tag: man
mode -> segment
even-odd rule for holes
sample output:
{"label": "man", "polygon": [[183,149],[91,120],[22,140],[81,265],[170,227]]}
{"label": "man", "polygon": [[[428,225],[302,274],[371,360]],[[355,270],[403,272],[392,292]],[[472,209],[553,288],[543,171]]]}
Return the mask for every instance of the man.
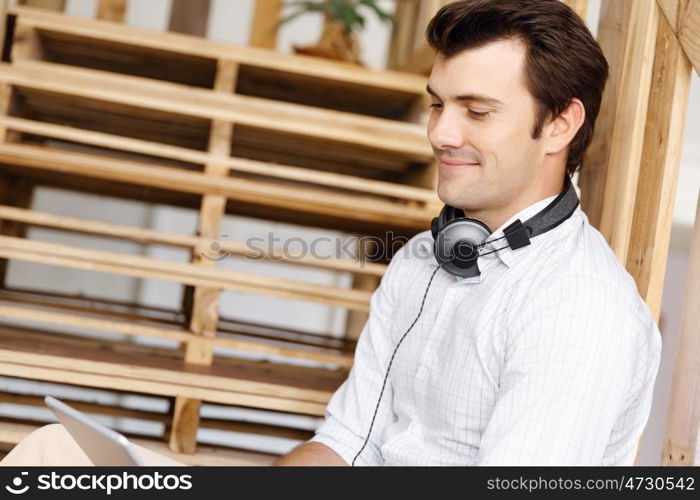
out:
{"label": "man", "polygon": [[[461,279],[437,268],[428,230],[413,237],[394,257],[372,298],[369,318],[358,341],[353,369],[327,405],[325,420],[313,438],[274,462],[280,465],[632,465],[637,443],[648,418],[661,349],[660,334],[632,279],[578,206],[571,216],[551,231],[533,238],[530,245],[515,249],[507,248],[479,257],[480,275]],[[608,71],[604,55],[582,21],[559,0],[472,0],[453,2],[440,9],[427,28],[427,40],[438,51],[427,89],[432,98],[427,135],[439,161],[438,197],[495,230],[488,239],[497,239],[513,220],[527,220],[550,203],[563,190],[564,178],[578,169],[591,137]],[[24,456],[45,452],[45,439],[32,438]],[[37,432],[66,439],[60,426],[48,426]],[[10,460],[19,460],[23,453],[18,445]],[[390,377],[382,383],[391,360]],[[395,346],[408,330],[399,350]],[[485,247],[494,251],[501,242]]]}
{"label": "man", "polygon": [[[420,243],[429,238],[427,231],[414,237],[394,258],[372,298],[370,316],[359,339],[352,371],[326,407],[326,418],[314,437],[277,461],[276,465],[447,465],[633,465],[637,444],[648,418],[661,349],[660,334],[634,282],[579,206],[570,218],[521,249],[508,248],[479,258],[481,276],[459,279],[439,269],[423,302],[424,290],[437,265],[433,256],[419,256]],[[427,89],[433,99],[427,134],[439,162],[438,195],[444,202],[496,229],[488,240],[503,236],[503,229],[518,218],[524,221],[549,204],[562,190],[564,176],[576,172],[591,139],[609,66],[590,32],[573,11],[557,0],[468,0],[447,4],[435,15],[427,29],[428,42],[438,51]],[[396,352],[379,408],[374,416],[386,369],[397,343],[423,306],[421,315]]]}

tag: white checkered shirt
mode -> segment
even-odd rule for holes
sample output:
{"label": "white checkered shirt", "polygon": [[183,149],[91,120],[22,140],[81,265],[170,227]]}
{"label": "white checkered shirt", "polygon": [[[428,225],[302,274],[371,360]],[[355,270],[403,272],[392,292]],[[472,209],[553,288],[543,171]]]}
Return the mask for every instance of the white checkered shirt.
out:
{"label": "white checkered shirt", "polygon": [[[509,248],[479,258],[480,276],[460,279],[440,269],[434,277],[420,318],[401,344],[394,360],[369,441],[355,465],[633,465],[638,441],[647,421],[661,352],[661,335],[631,276],[619,262],[601,234],[590,223],[579,205],[572,216],[554,229],[531,240],[531,245],[514,250]],[[323,422],[310,441],[323,442],[350,464],[365,440],[390,357],[399,339],[416,317],[429,279],[437,265],[432,253],[432,237],[428,230],[413,237],[394,257],[372,298],[369,318],[358,340],[354,364],[347,378],[330,399]],[[528,207],[504,223],[488,239],[503,236],[503,229],[519,217],[524,222],[554,199],[554,195]],[[484,250],[504,246],[505,239],[489,244]]]}

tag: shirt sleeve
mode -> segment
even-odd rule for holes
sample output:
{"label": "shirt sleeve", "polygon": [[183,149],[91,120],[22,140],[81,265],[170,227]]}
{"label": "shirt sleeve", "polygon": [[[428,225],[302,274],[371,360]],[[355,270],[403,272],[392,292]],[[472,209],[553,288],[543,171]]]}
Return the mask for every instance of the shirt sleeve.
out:
{"label": "shirt sleeve", "polygon": [[[325,410],[325,419],[310,441],[323,443],[335,451],[350,465],[364,444],[377,403],[393,346],[392,339],[392,315],[394,301],[392,279],[397,270],[397,259],[393,259],[378,286],[371,296],[369,316],[358,339],[352,367],[347,378],[332,396]],[[393,417],[392,404],[393,393],[389,381],[387,381],[369,440],[354,465],[383,465],[383,460],[380,449],[384,430]]]}
{"label": "shirt sleeve", "polygon": [[477,465],[601,465],[613,428],[627,401],[640,395],[631,393],[637,385],[631,382],[648,374],[649,335],[632,300],[619,288],[594,277],[575,275],[560,279],[543,290],[533,293],[533,297],[509,319],[497,400],[482,437]]}

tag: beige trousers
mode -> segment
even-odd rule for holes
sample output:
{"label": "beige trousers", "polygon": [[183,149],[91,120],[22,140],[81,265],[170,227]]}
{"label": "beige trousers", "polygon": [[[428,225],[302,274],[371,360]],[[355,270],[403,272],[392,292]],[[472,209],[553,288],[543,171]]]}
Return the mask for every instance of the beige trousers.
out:
{"label": "beige trousers", "polygon": [[[25,436],[9,453],[0,463],[0,466],[90,466],[94,465],[64,427],[60,424],[50,424],[42,427]],[[143,460],[147,466],[180,466],[185,464],[132,443],[135,451]]]}

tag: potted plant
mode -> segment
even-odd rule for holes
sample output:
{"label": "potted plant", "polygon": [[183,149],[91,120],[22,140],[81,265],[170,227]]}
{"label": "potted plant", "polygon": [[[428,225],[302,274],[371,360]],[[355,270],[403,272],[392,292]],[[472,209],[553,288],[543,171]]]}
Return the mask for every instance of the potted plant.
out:
{"label": "potted plant", "polygon": [[278,27],[306,13],[315,12],[323,13],[324,23],[321,36],[317,44],[306,46],[293,45],[296,53],[311,55],[360,64],[360,48],[357,32],[365,27],[365,18],[362,11],[367,10],[377,15],[381,21],[393,23],[395,18],[378,7],[377,0],[293,0],[286,5],[295,5],[296,9],[278,22]]}

